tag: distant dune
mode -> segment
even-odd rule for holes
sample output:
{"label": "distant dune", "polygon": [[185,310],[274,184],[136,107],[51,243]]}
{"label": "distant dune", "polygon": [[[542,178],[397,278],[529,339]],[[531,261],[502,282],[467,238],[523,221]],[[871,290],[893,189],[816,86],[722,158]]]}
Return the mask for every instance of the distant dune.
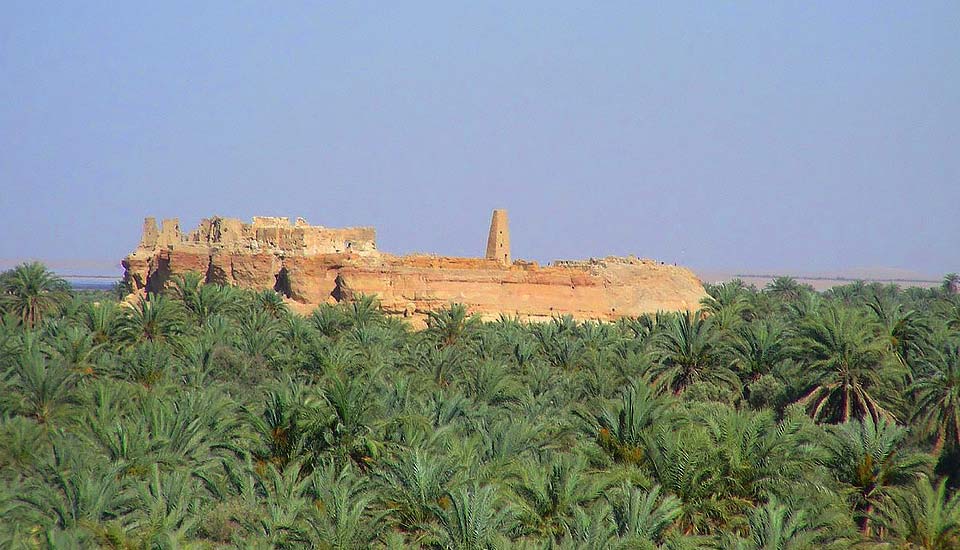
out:
{"label": "distant dune", "polygon": [[727,270],[693,269],[703,282],[713,284],[727,281],[737,278],[761,288],[778,276],[790,276],[802,283],[811,285],[818,290],[824,290],[835,286],[847,284],[858,280],[888,284],[896,284],[902,287],[914,286],[927,288],[941,285],[941,277],[902,268],[874,267],[872,268],[854,268],[817,272],[806,272],[798,270],[759,270],[755,269]]}

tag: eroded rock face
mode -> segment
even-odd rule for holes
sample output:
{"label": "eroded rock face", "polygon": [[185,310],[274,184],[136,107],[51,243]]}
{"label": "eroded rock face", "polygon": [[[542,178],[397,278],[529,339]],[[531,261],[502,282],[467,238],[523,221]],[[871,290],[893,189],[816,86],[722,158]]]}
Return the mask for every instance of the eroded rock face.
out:
{"label": "eroded rock face", "polygon": [[284,294],[293,308],[304,313],[323,303],[334,303],[363,295],[377,294],[386,312],[422,321],[427,312],[458,302],[486,318],[495,318],[501,313],[530,320],[541,320],[568,314],[576,318],[609,320],[659,311],[697,309],[705,294],[702,283],[688,269],[630,257],[556,262],[548,267],[525,261],[504,262],[501,258],[461,258],[426,255],[396,256],[378,252],[373,228],[335,229],[311,226],[301,219],[292,224],[285,218],[254,218],[252,225],[233,219],[215,217],[203,220],[196,229],[183,236],[176,220],[164,220],[160,230],[153,219],[146,220],[140,246],[123,261],[126,280],[136,292],[161,291],[175,275],[192,271],[204,274],[206,281],[254,289],[274,289]]}

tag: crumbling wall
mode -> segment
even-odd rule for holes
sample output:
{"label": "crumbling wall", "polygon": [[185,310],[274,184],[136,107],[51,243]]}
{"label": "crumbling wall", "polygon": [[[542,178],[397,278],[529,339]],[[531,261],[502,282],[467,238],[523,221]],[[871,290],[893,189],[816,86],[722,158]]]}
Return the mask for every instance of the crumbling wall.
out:
{"label": "crumbling wall", "polygon": [[182,242],[182,235],[180,230],[178,218],[163,219],[157,242],[157,246],[162,247],[168,247],[173,246]]}
{"label": "crumbling wall", "polygon": [[144,220],[141,239],[138,248],[151,249],[156,248],[159,237],[159,232],[155,217],[146,217]]}
{"label": "crumbling wall", "polygon": [[[368,227],[344,228],[330,228],[309,225],[303,218],[297,218],[295,225],[286,217],[255,217],[249,225],[238,219],[215,216],[201,220],[195,229],[183,236],[176,218],[163,220],[162,227],[158,230],[155,218],[149,217],[144,220],[143,231],[138,248],[123,261],[126,272],[125,278],[134,290],[158,291],[164,287],[172,274],[194,271],[204,274],[206,281],[254,288],[273,287],[277,282],[283,259],[340,254],[367,256],[377,256],[375,229]],[[291,279],[284,287],[299,288]]]}

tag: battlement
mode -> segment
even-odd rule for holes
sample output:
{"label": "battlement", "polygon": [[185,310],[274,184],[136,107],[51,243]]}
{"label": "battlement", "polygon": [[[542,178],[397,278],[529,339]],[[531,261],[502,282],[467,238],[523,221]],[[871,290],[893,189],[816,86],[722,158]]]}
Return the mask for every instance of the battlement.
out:
{"label": "battlement", "polygon": [[[276,217],[254,216],[252,222],[252,226],[255,228],[270,227],[289,227],[292,226],[288,217]],[[303,218],[297,218],[301,220]]]}
{"label": "battlement", "polygon": [[214,249],[226,249],[232,252],[273,252],[279,254],[310,255],[334,253],[346,253],[367,254],[376,253],[376,230],[371,227],[328,228],[321,226],[312,226],[299,216],[293,224],[288,217],[254,217],[250,225],[238,219],[215,216],[201,220],[196,228],[186,234],[181,233],[178,218],[164,219],[158,231],[155,217],[145,217],[141,240],[138,248],[142,250],[152,250],[156,248],[173,249],[202,245]]}
{"label": "battlement", "polygon": [[581,260],[556,260],[549,264],[553,267],[575,268],[608,267],[616,265],[658,265],[657,261],[650,259],[640,258],[632,256],[609,256],[601,258],[592,258]]}

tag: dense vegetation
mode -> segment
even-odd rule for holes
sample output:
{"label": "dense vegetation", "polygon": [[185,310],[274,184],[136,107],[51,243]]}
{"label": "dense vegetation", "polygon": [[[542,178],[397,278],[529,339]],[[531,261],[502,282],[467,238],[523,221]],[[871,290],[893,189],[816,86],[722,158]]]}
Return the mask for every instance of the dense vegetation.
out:
{"label": "dense vegetation", "polygon": [[170,292],[123,305],[107,294],[74,293],[40,264],[27,264],[0,275],[0,547],[5,548],[287,548],[722,548],[727,549],[890,548],[960,548],[960,353],[960,302],[955,275],[931,291],[856,283],[818,294],[785,277],[760,290],[734,282],[710,288],[701,313],[662,314],[606,324],[562,319],[527,325],[509,318],[480,323],[457,305],[431,315],[427,329],[415,332],[402,320],[385,317],[370,296],[342,306],[323,306],[307,317],[290,314],[279,296],[208,285],[192,274],[172,281]]}

